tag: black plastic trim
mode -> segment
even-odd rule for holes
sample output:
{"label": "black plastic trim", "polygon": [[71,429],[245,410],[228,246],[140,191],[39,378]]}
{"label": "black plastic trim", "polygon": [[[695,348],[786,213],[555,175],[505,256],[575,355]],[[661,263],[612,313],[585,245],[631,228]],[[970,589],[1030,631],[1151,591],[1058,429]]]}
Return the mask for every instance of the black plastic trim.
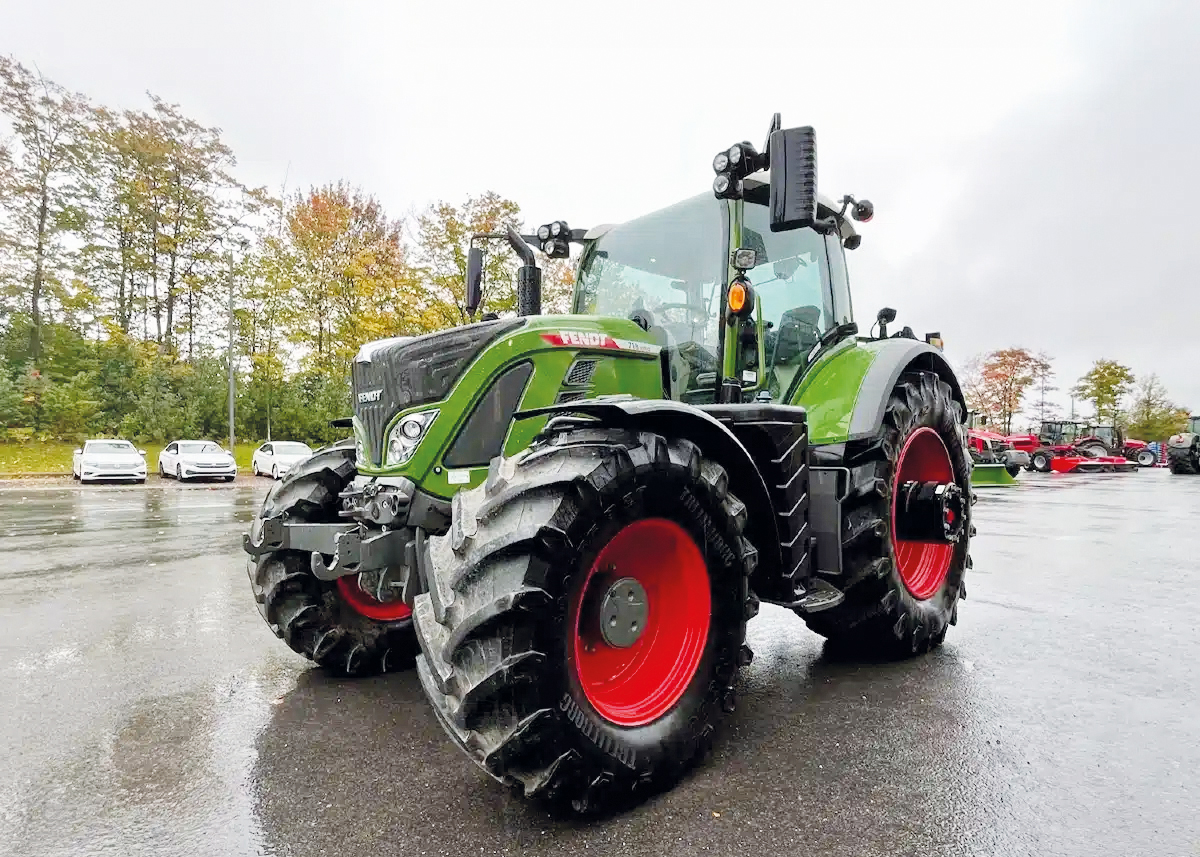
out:
{"label": "black plastic trim", "polygon": [[533,363],[526,361],[512,367],[496,378],[474,408],[443,458],[444,466],[454,468],[484,466],[503,452],[503,445],[516,410],[533,372]]}

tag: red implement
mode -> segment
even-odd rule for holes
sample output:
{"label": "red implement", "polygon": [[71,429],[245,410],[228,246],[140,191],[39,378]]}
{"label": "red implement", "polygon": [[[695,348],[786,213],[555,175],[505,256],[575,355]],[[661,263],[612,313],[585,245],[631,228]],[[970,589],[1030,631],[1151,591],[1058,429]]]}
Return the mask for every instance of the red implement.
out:
{"label": "red implement", "polygon": [[1106,456],[1099,457],[1069,456],[1055,456],[1050,462],[1052,472],[1059,473],[1086,472],[1125,472],[1137,470],[1137,464],[1120,457]]}

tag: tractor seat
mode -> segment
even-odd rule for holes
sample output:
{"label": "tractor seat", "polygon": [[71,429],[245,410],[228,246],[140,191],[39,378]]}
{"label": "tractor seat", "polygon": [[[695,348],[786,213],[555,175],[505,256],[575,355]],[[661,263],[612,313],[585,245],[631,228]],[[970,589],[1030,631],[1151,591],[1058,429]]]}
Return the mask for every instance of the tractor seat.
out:
{"label": "tractor seat", "polygon": [[773,365],[788,365],[798,360],[802,355],[806,355],[819,341],[821,312],[819,308],[812,306],[802,306],[787,310],[782,315],[778,329],[775,333],[773,347],[768,353]]}

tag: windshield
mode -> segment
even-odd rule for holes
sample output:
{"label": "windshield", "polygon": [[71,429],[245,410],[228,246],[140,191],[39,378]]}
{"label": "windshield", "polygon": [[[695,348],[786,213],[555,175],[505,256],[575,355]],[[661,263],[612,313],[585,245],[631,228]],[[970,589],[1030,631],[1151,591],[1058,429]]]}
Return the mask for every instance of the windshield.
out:
{"label": "windshield", "polygon": [[725,274],[725,240],[724,205],[708,192],[613,228],[594,243],[582,261],[574,313],[621,318],[642,317],[649,333],[668,352],[673,399],[703,386],[712,389],[716,378],[722,284]]}
{"label": "windshield", "polygon": [[1191,433],[1200,433],[1200,416],[1190,417],[1188,431]]}
{"label": "windshield", "polygon": [[[835,325],[825,240],[822,235],[809,228],[771,233],[768,205],[746,199],[741,246],[757,251],[757,265],[746,274],[760,302],[765,331],[764,346],[767,388],[777,400],[788,390],[793,380],[807,364],[809,354],[826,331]],[[747,365],[753,365],[757,359],[756,355],[747,360]]]}
{"label": "windshield", "polygon": [[132,444],[126,441],[89,441],[85,446],[85,451],[92,453],[137,453]]}
{"label": "windshield", "polygon": [[1112,445],[1114,441],[1114,431],[1113,427],[1103,426],[1101,427],[1096,427],[1094,431],[1096,437],[1108,444]]}
{"label": "windshield", "polygon": [[278,443],[273,443],[273,451],[275,454],[294,455],[306,455],[311,454],[311,450],[307,445],[296,442],[288,442]]}
{"label": "windshield", "polygon": [[219,454],[223,452],[222,448],[218,444],[211,442],[195,442],[191,443],[180,443],[179,448],[180,452],[186,454]]}

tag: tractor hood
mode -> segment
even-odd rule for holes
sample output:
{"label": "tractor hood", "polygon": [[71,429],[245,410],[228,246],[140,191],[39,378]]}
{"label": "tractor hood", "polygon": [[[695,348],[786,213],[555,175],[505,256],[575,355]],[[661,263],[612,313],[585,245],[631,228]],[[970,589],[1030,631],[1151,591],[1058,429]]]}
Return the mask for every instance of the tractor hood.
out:
{"label": "tractor hood", "polygon": [[527,319],[517,318],[472,324],[415,337],[399,337],[366,343],[360,349],[352,365],[353,399],[355,414],[370,444],[380,444],[389,419],[401,410],[443,399],[471,360],[491,341],[524,325]]}

